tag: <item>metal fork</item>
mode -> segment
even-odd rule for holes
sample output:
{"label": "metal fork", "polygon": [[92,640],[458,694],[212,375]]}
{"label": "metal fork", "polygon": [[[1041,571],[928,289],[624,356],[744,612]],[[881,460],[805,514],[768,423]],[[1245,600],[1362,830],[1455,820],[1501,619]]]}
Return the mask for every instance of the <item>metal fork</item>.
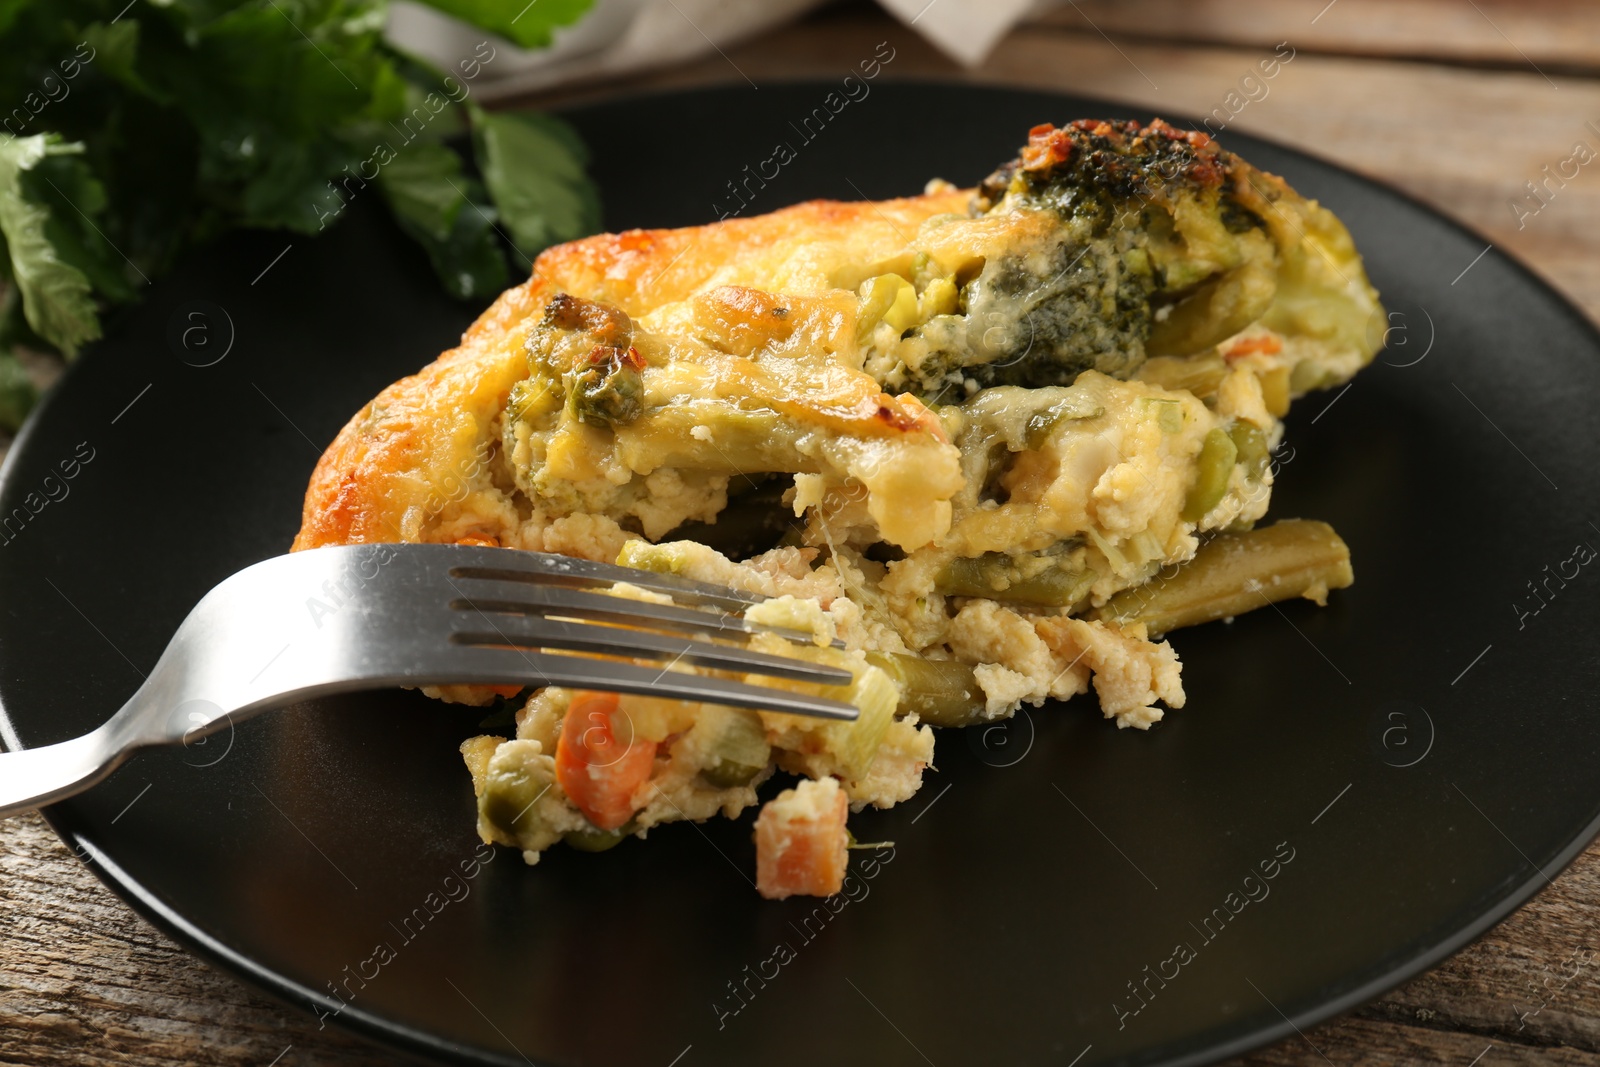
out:
{"label": "metal fork", "polygon": [[[136,748],[195,740],[267,709],[332,693],[381,687],[464,684],[582,687],[749,707],[848,721],[858,716],[856,707],[827,697],[676,670],[679,663],[825,685],[849,683],[849,671],[739,646],[753,634],[765,631],[810,644],[812,635],[747,623],[739,613],[764,598],[673,576],[542,553],[451,545],[374,544],[323,548],[268,559],[236,573],[212,589],[186,617],[146,680],[114,716],[87,735],[56,744],[0,754],[0,817],[63,799],[103,779]],[[668,605],[614,595],[620,582],[668,595]]]}

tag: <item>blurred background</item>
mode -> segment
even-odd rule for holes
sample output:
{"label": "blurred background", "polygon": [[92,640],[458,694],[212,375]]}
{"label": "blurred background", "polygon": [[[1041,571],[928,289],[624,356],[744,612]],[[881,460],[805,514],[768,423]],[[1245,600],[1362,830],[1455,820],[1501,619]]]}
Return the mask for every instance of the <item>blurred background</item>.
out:
{"label": "blurred background", "polygon": [[[1134,104],[1184,125],[1191,118],[1215,134],[1233,130],[1269,137],[1392,184],[1457,218],[1534,266],[1595,318],[1600,320],[1600,184],[1584,161],[1600,151],[1600,5],[1579,0],[937,0],[773,0],[603,0],[571,34],[572,50],[514,61],[497,71],[487,90],[506,104],[552,106],[639,88],[822,77],[845,72],[884,39],[897,50],[884,75],[891,79],[939,79],[1053,90]],[[411,4],[395,4],[394,39],[422,45],[443,19]],[[1270,79],[1260,76],[1259,61],[1275,55],[1293,57]],[[670,43],[657,67],[651,41]],[[891,138],[927,135],[917,131],[885,131]]]}
{"label": "blurred background", "polygon": [[[1600,6],[1575,0],[545,0],[171,0],[14,0],[0,9],[0,185],[18,192],[0,222],[11,252],[0,267],[0,430],[13,430],[61,365],[188,248],[235,228],[264,227],[314,234],[336,221],[352,191],[373,178],[395,218],[428,252],[445,287],[464,300],[486,303],[544,246],[600,228],[604,210],[583,175],[591,154],[540,113],[608,95],[719,83],[746,85],[851,74],[862,57],[891,56],[876,76],[1022,86],[1117,100],[1210,132],[1263,134],[1397,186],[1474,228],[1536,269],[1594,317],[1600,314],[1600,184],[1589,173],[1600,139]],[[372,156],[374,138],[425,143],[390,166]],[[884,130],[886,151],[900,138],[938,136],[936,119],[924,130]]]}
{"label": "blurred background", "polygon": [[[571,144],[559,123],[521,115],[622,94],[708,84],[761,87],[799,78],[838,79],[877,54],[883,81],[926,79],[1053,90],[1123,102],[1182,124],[1273,138],[1403,189],[1530,265],[1595,319],[1600,312],[1600,5],[1587,0],[704,0],[441,0],[429,4],[367,0],[263,0],[251,2],[0,2],[0,211],[6,295],[0,318],[0,422],[14,429],[39,393],[186,249],[233,228],[268,226],[311,235],[338,221],[351,168],[361,169],[371,128],[430,108],[428,167],[387,168],[379,186],[389,207],[459,298],[484,304],[544,245],[594,230],[605,218],[582,174],[608,146]],[[390,1057],[262,997],[176,948],[97,883],[37,818],[0,827],[0,1061],[36,1064],[384,1063]],[[1593,849],[1523,910],[1444,966],[1344,1018],[1239,1062],[1259,1063],[1600,1064],[1600,982],[1590,964],[1600,939],[1600,856]],[[884,129],[884,151],[909,138],[940,136],[936,115],[921,129]],[[340,79],[377,87],[352,101]],[[473,218],[498,218],[506,245]]]}

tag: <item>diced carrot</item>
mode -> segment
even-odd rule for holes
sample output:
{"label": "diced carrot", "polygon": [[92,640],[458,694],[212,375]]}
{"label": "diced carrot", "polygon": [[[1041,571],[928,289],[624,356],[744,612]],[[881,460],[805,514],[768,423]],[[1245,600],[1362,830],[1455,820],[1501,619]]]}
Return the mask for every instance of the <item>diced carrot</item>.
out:
{"label": "diced carrot", "polygon": [[835,779],[828,778],[816,781],[803,781],[795,788],[784,791],[764,806],[756,822],[757,890],[767,899],[782,899],[792,895],[830,896],[841,891],[848,858],[846,824],[848,810],[846,794]]}
{"label": "diced carrot", "polygon": [[630,797],[651,776],[657,744],[633,736],[631,725],[620,706],[617,694],[591,691],[577,691],[572,698],[558,738],[555,759],[557,781],[566,794],[594,826],[602,830],[618,829],[628,822],[636,810]]}
{"label": "diced carrot", "polygon": [[1232,359],[1256,353],[1275,354],[1282,350],[1282,339],[1273,334],[1262,334],[1235,341],[1224,354],[1225,358]]}

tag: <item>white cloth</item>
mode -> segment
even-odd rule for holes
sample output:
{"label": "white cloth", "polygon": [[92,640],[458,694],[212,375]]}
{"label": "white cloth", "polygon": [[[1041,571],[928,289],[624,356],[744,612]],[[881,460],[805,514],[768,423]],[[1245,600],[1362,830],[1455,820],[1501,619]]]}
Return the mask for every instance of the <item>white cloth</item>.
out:
{"label": "white cloth", "polygon": [[1050,6],[1030,0],[878,0],[882,5],[907,25],[916,29],[948,55],[969,67],[981,62],[1000,38],[1014,25],[1038,7]]}
{"label": "white cloth", "polygon": [[[713,54],[820,6],[825,0],[598,0],[577,24],[557,30],[550,48],[523,50],[492,37],[493,59],[481,65],[482,79],[475,88],[489,99],[671,65]],[[878,0],[887,10],[951,57],[966,65],[977,64],[1012,26],[1032,12],[1052,5],[1057,0]],[[388,34],[395,44],[452,71],[490,34],[409,0],[398,0],[392,5]]]}

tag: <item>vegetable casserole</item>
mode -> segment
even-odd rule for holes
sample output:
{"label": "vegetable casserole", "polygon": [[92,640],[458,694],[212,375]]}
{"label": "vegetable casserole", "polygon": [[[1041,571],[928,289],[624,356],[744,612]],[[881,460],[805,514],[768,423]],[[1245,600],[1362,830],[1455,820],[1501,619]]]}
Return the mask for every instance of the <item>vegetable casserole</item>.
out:
{"label": "vegetable casserole", "polygon": [[848,667],[855,680],[835,692],[861,710],[853,724],[665,699],[544,688],[525,695],[468,686],[432,691],[448,701],[514,703],[514,736],[481,736],[464,743],[484,839],[520,848],[530,863],[556,842],[596,850],[667,821],[739,815],[779,770],[802,780],[767,802],[757,823],[759,889],[768,896],[838,891],[849,810],[890,806],[915,794],[934,755],[933,727],[983,723],[1094,688],[1103,714],[1142,730],[1185,702],[1178,659],[1161,633],[1295,596],[1317,600],[1353,580],[1347,549],[1327,525],[1296,519],[1258,527],[1268,509],[1283,418],[1295,397],[1347,381],[1379,348],[1386,319],[1345,227],[1328,211],[1199,134],[1165,124],[1091,121],[1033,128],[1019,157],[970,190],[935,180],[921,196],[870,203],[808,202],[769,214],[691,228],[606,234],[549,249],[436,363],[386,389],[346,426],[315,469],[295,547],[396,540],[498,545],[615,562],[765,594],[748,618],[816,635],[812,646],[760,634],[752,647]]}

